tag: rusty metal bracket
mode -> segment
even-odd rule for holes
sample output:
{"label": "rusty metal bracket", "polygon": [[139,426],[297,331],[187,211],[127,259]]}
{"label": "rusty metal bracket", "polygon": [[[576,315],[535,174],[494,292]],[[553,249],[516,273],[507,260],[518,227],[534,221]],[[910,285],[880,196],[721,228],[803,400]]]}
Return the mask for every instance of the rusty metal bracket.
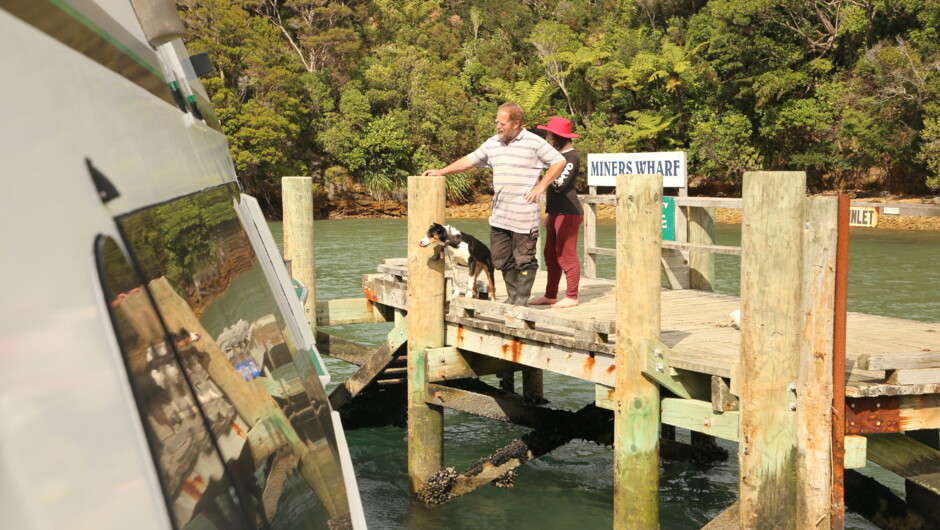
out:
{"label": "rusty metal bracket", "polygon": [[871,434],[900,432],[899,411],[899,396],[878,396],[876,397],[846,398],[845,415],[845,434]]}

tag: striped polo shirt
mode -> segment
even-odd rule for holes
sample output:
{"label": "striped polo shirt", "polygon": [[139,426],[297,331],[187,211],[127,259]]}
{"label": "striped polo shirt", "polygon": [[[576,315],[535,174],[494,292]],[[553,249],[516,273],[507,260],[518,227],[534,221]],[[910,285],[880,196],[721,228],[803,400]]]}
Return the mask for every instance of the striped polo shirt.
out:
{"label": "striped polo shirt", "polygon": [[565,161],[564,157],[541,137],[524,129],[515,138],[506,145],[499,141],[496,135],[488,139],[475,151],[467,156],[476,167],[487,167],[493,169],[493,183],[494,193],[489,224],[493,227],[506,229],[518,233],[528,234],[538,230],[540,222],[540,202],[528,203],[523,196],[538,183],[543,170],[555,163]]}

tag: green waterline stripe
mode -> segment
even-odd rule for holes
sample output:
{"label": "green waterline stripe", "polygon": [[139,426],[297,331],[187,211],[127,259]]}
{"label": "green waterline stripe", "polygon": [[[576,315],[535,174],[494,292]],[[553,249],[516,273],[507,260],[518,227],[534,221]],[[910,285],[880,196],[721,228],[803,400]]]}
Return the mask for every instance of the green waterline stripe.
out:
{"label": "green waterline stripe", "polygon": [[312,346],[307,352],[315,367],[316,372],[320,376],[325,376],[326,372],[319,362],[317,353]]}
{"label": "green waterline stripe", "polygon": [[203,97],[198,92],[193,94],[196,99],[205,122],[208,125],[219,132],[223,132],[221,126],[220,120],[216,114],[214,108],[209,100]]}
{"label": "green waterline stripe", "polygon": [[66,13],[74,19],[92,31],[133,60],[156,76],[161,79],[165,79],[165,75],[148,62],[144,60],[122,42],[106,32],[92,20],[63,0],[47,0],[51,3]]}

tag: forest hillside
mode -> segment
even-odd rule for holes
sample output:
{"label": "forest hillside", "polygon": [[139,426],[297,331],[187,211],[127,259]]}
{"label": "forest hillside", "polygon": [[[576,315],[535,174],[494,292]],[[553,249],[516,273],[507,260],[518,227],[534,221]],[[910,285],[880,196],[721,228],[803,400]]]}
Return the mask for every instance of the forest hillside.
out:
{"label": "forest hillside", "polygon": [[[812,191],[842,189],[897,193],[929,193],[940,185],[940,0],[176,0],[189,31],[188,46],[193,53],[209,52],[216,71],[204,81],[230,142],[233,161],[245,186],[272,214],[279,210],[280,176],[311,175],[317,188],[331,200],[355,189],[378,199],[401,199],[407,176],[443,165],[471,151],[492,133],[497,105],[510,99],[523,105],[529,129],[555,115],[570,118],[581,137],[576,144],[581,153],[687,150],[691,179],[704,189],[736,188],[744,171],[755,169],[805,170]],[[477,170],[447,178],[451,199],[469,201],[490,187],[488,174]]]}

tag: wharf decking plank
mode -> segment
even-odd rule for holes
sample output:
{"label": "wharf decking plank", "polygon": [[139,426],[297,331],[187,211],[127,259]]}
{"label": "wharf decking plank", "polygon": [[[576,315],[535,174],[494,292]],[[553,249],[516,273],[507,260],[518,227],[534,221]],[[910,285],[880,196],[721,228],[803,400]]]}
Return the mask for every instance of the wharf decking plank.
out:
{"label": "wharf decking plank", "polygon": [[879,356],[877,354],[858,359],[858,364],[862,369],[880,370],[895,369],[923,369],[940,368],[940,350],[929,352],[918,351],[910,352],[902,357],[892,356]]}
{"label": "wharf decking plank", "polygon": [[871,354],[885,352],[890,356],[891,352],[906,353],[913,351],[940,351],[940,325],[934,325],[937,331],[933,332],[927,330],[933,329],[929,323],[921,323],[917,326],[912,326],[902,334],[885,328],[882,322],[872,321],[861,325],[853,325],[848,327],[847,345],[852,344],[851,351],[855,357],[863,353]]}
{"label": "wharf decking plank", "polygon": [[[672,361],[673,367],[724,377],[732,377],[740,356],[741,333],[731,322],[730,313],[742,307],[738,296],[699,291],[663,289],[661,299],[661,342],[673,350]],[[609,279],[583,278],[579,282],[579,306],[557,310],[548,306],[530,306],[514,312],[534,321],[534,328],[525,330],[505,326],[505,317],[478,312],[475,318],[467,319],[449,316],[447,320],[472,328],[477,321],[481,329],[544,343],[584,348],[585,352],[609,355],[614,349],[614,322],[616,317],[615,282]],[[940,351],[940,323],[916,321],[850,312],[847,321],[847,395],[851,397],[940,393],[940,382],[903,385],[886,383],[884,370],[862,370],[854,365],[860,355],[901,356],[918,351]],[[378,268],[387,275],[382,285],[384,292],[392,282],[403,292],[406,284],[393,276],[406,277],[405,260],[389,260]],[[592,342],[576,335],[573,328],[601,330],[607,328],[611,331],[606,342]],[[539,271],[532,292],[533,299],[543,294],[547,273]],[[505,299],[505,288],[501,273],[496,273],[497,302]],[[385,303],[399,308],[402,297],[389,292]],[[459,273],[461,289],[465,285],[466,269]],[[563,278],[559,288],[559,297],[564,296],[565,283]],[[508,308],[500,308],[496,313],[513,313]],[[567,328],[564,322],[579,322]]]}

